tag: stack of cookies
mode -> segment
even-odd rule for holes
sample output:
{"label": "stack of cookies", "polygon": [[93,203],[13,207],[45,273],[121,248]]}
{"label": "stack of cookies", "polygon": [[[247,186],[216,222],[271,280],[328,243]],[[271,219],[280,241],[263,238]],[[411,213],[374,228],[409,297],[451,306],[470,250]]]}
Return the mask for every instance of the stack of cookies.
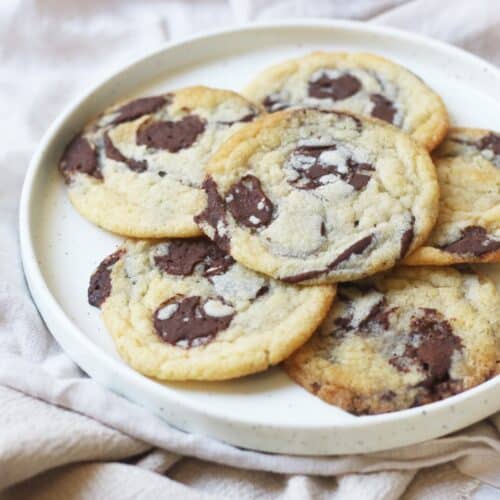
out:
{"label": "stack of cookies", "polygon": [[94,224],[130,239],[101,263],[90,279],[88,302],[102,310],[103,320],[124,360],[137,371],[160,380],[226,380],[262,371],[281,362],[290,377],[315,395],[354,414],[384,413],[428,403],[464,391],[496,375],[500,348],[498,325],[500,301],[495,284],[465,264],[500,262],[500,136],[487,130],[449,128],[447,112],[441,98],[413,73],[385,59],[369,54],[315,53],[265,70],[249,84],[241,96],[231,91],[194,87],[120,103],[96,118],[66,147],[59,166],[74,207]]}

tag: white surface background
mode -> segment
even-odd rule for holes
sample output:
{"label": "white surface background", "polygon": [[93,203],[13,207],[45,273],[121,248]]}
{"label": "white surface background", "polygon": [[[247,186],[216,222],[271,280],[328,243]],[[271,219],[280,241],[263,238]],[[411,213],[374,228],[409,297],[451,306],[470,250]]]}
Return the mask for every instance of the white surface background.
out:
{"label": "white surface background", "polygon": [[[422,462],[430,466],[434,457],[471,455],[458,461],[459,469],[498,486],[499,456],[498,418],[462,433],[459,448],[457,442],[441,440],[421,449],[421,463],[411,451],[389,457],[352,457],[331,462],[329,475],[320,462],[306,465],[286,458],[247,453],[173,431],[131,404],[97,387],[62,353],[43,326],[26,293],[18,258],[17,237],[17,205],[24,169],[45,128],[70,99],[118,67],[164,42],[203,29],[212,29],[246,21],[308,16],[371,19],[378,23],[401,27],[453,42],[500,64],[500,8],[495,1],[379,1],[375,0],[317,1],[160,1],[142,2],[114,1],[3,1],[0,5],[0,98],[2,148],[0,154],[2,180],[0,189],[0,381],[6,386],[0,389],[0,487],[27,480],[7,493],[12,498],[134,498],[166,498],[175,495],[202,499],[208,495],[219,498],[399,498],[406,489],[407,498],[456,498],[473,490],[477,483],[462,476],[452,464],[416,472]],[[121,421],[122,429],[134,436],[137,423],[149,429],[150,446],[79,414],[59,409],[29,395],[86,413],[103,422]],[[322,478],[298,474],[280,475],[269,472],[245,472],[248,468],[282,472],[306,471],[327,475]],[[179,453],[239,466],[242,470],[194,459],[179,459]],[[147,452],[148,456],[128,461],[136,466],[111,461]],[[149,451],[155,443],[176,453]],[[92,463],[53,469],[60,465],[84,461]],[[405,470],[357,474],[351,472],[397,469]],[[483,488],[480,495],[495,495],[495,490]],[[107,460],[107,464],[95,464],[92,460]],[[39,472],[45,473],[28,481]]]}

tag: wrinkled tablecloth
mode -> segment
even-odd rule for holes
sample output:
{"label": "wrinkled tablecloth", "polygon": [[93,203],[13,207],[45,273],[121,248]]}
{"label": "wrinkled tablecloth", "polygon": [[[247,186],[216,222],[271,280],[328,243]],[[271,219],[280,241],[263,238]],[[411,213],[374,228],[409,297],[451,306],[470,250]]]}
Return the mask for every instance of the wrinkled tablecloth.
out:
{"label": "wrinkled tablecloth", "polygon": [[248,22],[296,17],[351,18],[415,31],[456,44],[500,65],[500,2],[492,0],[229,0],[139,1],[121,0],[1,0],[0,5],[0,177],[0,486],[6,499],[196,499],[276,499],[407,499],[500,498],[500,414],[449,437],[397,450],[366,455],[331,457],[290,457],[246,451],[199,436],[186,434],[170,427],[141,408],[103,388],[89,378],[62,352],[40,319],[28,293],[20,264],[17,230],[18,203],[24,174],[31,156],[44,131],[68,101],[128,61],[158,47],[162,43],[203,29],[229,26]]}

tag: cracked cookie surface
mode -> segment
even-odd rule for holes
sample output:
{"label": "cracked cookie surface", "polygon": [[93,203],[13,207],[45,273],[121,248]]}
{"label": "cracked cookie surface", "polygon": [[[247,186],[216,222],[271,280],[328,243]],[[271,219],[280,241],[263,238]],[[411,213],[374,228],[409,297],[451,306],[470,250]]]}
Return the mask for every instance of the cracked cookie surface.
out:
{"label": "cracked cookie surface", "polygon": [[491,313],[500,309],[500,299],[494,283],[476,274],[461,272],[452,268],[401,268],[359,282],[339,285],[338,297],[326,319],[309,341],[285,362],[284,367],[292,379],[323,400],[356,414],[380,413],[399,410],[428,403],[451,396],[479,384],[495,374],[496,352],[496,319]]}
{"label": "cracked cookie surface", "polygon": [[313,284],[353,280],[390,268],[407,253],[421,245],[434,225],[438,203],[438,187],[434,167],[426,150],[396,129],[381,122],[333,111],[300,109],[271,114],[258,119],[231,137],[214,156],[207,166],[207,177],[203,185],[207,196],[204,210],[195,218],[205,233],[245,266],[290,283]]}
{"label": "cracked cookie surface", "polygon": [[120,355],[128,364],[141,373],[162,380],[223,380],[258,372],[282,361],[307,340],[327,313],[335,294],[335,287],[321,286],[304,288],[285,284],[258,274],[243,267],[222,251],[207,237],[184,239],[172,239],[155,242],[126,242],[124,246],[102,262],[90,280],[88,302],[101,308],[104,321]]}
{"label": "cracked cookie surface", "polygon": [[204,202],[201,187],[204,166],[210,156],[220,144],[245,123],[254,119],[260,112],[259,108],[234,92],[203,87],[192,87],[161,95],[135,99],[110,108],[89,125],[71,141],[63,154],[59,168],[68,186],[69,197],[76,209],[85,217],[103,228],[122,235],[137,237],[186,237],[202,234],[192,219]]}
{"label": "cracked cookie surface", "polygon": [[363,53],[338,53],[316,52],[297,59],[287,61],[264,70],[245,88],[244,94],[250,99],[263,105],[270,113],[292,107],[312,107],[345,111],[371,116],[383,120],[400,128],[430,151],[441,142],[448,128],[448,115],[441,98],[420,79],[415,75],[401,66],[379,56]]}
{"label": "cracked cookie surface", "polygon": [[458,263],[500,262],[500,134],[488,130],[456,128],[451,130],[445,141],[433,154],[441,192],[438,220],[427,242],[404,260],[407,265],[444,265]]}

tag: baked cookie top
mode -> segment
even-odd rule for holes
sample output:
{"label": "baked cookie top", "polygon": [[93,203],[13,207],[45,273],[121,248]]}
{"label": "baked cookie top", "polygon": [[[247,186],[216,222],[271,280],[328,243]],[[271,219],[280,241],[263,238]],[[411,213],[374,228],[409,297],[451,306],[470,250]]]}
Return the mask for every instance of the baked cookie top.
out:
{"label": "baked cookie top", "polygon": [[285,369],[294,380],[311,392],[326,401],[355,414],[378,413],[399,410],[432,402],[463,391],[482,382],[495,374],[496,352],[495,325],[496,318],[494,311],[500,310],[500,299],[494,283],[473,273],[466,273],[450,268],[401,268],[353,284],[342,284],[338,290],[338,297],[325,321],[311,339],[285,362]]}
{"label": "baked cookie top", "polygon": [[434,167],[428,153],[405,134],[382,122],[333,111],[298,109],[266,115],[233,135],[217,152],[207,166],[207,177],[203,185],[207,195],[205,209],[196,219],[205,233],[245,266],[289,283],[322,283],[354,280],[391,267],[403,256],[423,243],[434,224],[438,208],[438,186]]}
{"label": "baked cookie top", "polygon": [[338,53],[316,52],[300,58],[287,61],[264,70],[245,88],[244,94],[250,99],[263,105],[270,113],[290,107],[314,107],[347,111],[370,116],[386,121],[402,129],[430,151],[441,142],[448,128],[448,117],[446,109],[441,98],[420,79],[405,68],[379,56],[363,53]]}
{"label": "baked cookie top", "polygon": [[451,130],[446,140],[435,152],[433,156],[437,171],[441,194],[438,221],[429,238],[423,246],[407,257],[405,263],[412,265],[438,265],[473,262],[500,262],[500,134],[486,130],[476,129],[455,128]]}
{"label": "baked cookie top", "polygon": [[90,280],[88,302],[101,308],[105,324],[113,338],[119,353],[126,362],[143,374],[163,380],[219,380],[232,378],[264,370],[270,366],[280,362],[305,342],[315,330],[328,311],[335,294],[335,288],[330,286],[300,287],[284,284],[251,271],[238,264],[207,238],[173,239],[156,242],[126,242],[123,247],[102,262]]}
{"label": "baked cookie top", "polygon": [[192,236],[202,234],[192,219],[203,204],[203,194],[200,188],[203,177],[203,167],[214,150],[236,130],[259,114],[260,109],[234,92],[203,87],[192,87],[157,96],[140,98],[112,107],[87,126],[67,147],[62,157],[59,168],[67,183],[69,196],[76,209],[92,222],[112,232],[135,237]]}

